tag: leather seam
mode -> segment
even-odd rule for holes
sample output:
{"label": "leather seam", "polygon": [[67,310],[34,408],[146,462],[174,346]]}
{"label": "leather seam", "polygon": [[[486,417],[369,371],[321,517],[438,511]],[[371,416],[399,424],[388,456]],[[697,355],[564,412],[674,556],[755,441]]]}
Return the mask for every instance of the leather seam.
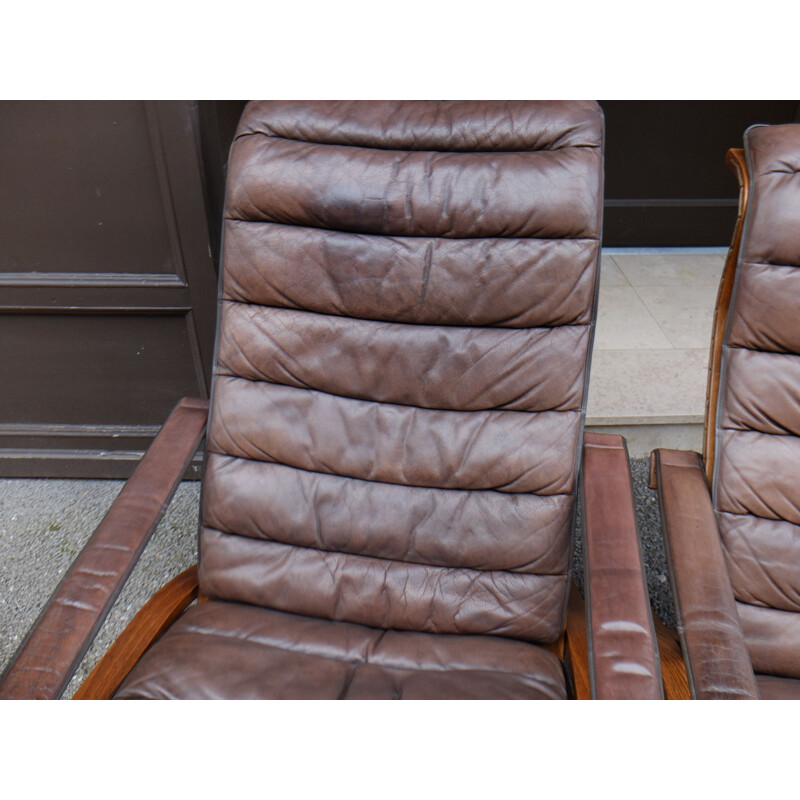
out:
{"label": "leather seam", "polygon": [[346,552],[341,550],[325,550],[315,547],[283,542],[272,539],[247,537],[242,534],[225,532],[202,522],[201,528],[227,537],[243,537],[253,542],[263,542],[285,548],[307,551],[318,554],[322,557],[329,555],[340,555],[361,560],[374,560],[396,564],[402,567],[420,567],[437,571],[474,573],[476,577],[480,575],[500,574],[524,578],[563,579],[567,578],[567,572],[553,573],[544,573],[522,572],[508,568],[481,569],[473,567],[451,566],[437,565],[423,562],[407,561],[380,556]]}
{"label": "leather seam", "polygon": [[251,219],[240,217],[231,217],[226,213],[223,217],[223,222],[265,223],[294,228],[304,228],[365,236],[383,236],[387,238],[432,239],[451,241],[464,241],[493,240],[499,239],[504,240],[557,241],[590,241],[600,243],[600,236],[564,236],[546,237],[524,236],[485,236],[461,237],[441,235],[422,234],[418,235],[389,233],[378,234],[367,231],[352,230],[310,225],[302,225],[290,223],[286,223],[271,219]]}
{"label": "leather seam", "polygon": [[356,481],[377,485],[395,486],[412,489],[423,489],[435,491],[470,492],[490,493],[513,497],[513,496],[524,495],[540,498],[572,497],[575,491],[541,494],[532,491],[520,492],[513,492],[492,488],[483,488],[471,489],[467,488],[431,486],[375,480],[330,472],[323,472],[294,465],[275,460],[262,460],[245,456],[240,456],[213,450],[210,442],[207,451],[211,454],[224,458],[235,459],[252,463],[273,465],[314,475],[337,478],[341,480]]}
{"label": "leather seam", "polygon": [[557,413],[582,413],[582,409],[578,408],[550,409],[539,409],[535,410],[510,408],[506,406],[470,409],[462,409],[422,406],[363,397],[342,395],[317,388],[313,388],[266,380],[262,378],[251,378],[233,373],[228,366],[223,364],[218,358],[216,375],[225,378],[247,381],[251,383],[283,386],[289,388],[294,388],[304,391],[312,391],[332,397],[348,400],[348,399],[385,405],[402,406],[400,407],[436,411],[443,411],[466,414],[497,411],[501,412],[508,411],[526,414]]}

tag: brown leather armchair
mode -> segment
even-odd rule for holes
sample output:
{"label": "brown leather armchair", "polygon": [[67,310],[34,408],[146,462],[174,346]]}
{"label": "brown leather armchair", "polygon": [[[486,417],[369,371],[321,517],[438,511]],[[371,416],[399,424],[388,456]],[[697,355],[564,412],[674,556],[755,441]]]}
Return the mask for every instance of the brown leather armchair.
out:
{"label": "brown leather armchair", "polygon": [[[232,145],[226,203],[218,341],[202,497],[199,565],[163,588],[138,615],[75,696],[86,698],[471,698],[661,697],[659,666],[641,563],[625,447],[621,437],[583,434],[588,367],[594,330],[602,203],[602,113],[595,102],[250,103]],[[35,626],[0,685],[2,697],[57,697],[62,691],[202,436],[205,409],[199,401],[182,403]],[[576,595],[565,631],[576,498],[582,473],[589,637]]]}
{"label": "brown leather armchair", "polygon": [[679,631],[693,697],[708,699],[800,698],[800,366],[800,125],[754,126],[745,132],[744,150],[730,150],[727,159],[741,181],[740,213],[719,291],[713,334],[707,400],[704,454],[659,449],[653,453],[653,482],[659,486],[664,531],[679,621]]}

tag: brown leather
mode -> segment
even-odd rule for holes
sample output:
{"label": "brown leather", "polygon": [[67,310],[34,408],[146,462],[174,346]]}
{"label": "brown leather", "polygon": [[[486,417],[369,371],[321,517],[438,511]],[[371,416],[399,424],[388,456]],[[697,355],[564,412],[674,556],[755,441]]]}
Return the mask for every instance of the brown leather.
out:
{"label": "brown leather", "polygon": [[602,177],[602,115],[595,103],[270,103],[249,104],[232,149],[226,212],[220,335],[202,513],[200,588],[209,597],[371,626],[450,634],[495,634],[550,643],[563,632],[570,540],[599,248]]}
{"label": "brown leather", "polygon": [[553,653],[531,644],[493,637],[432,635],[411,632],[381,631],[350,623],[334,622],[226,602],[210,601],[191,608],[145,656],[117,695],[121,699],[565,699],[566,691],[561,663]]}
{"label": "brown leather", "polygon": [[[564,698],[568,690],[559,657],[533,642],[553,643],[563,632],[589,354],[594,324],[602,187],[602,115],[594,103],[272,103],[249,104],[232,150],[227,201],[219,341],[202,506],[199,581],[208,601],[191,610],[147,653],[122,686],[117,697],[356,698]],[[592,524],[601,535],[626,536],[636,531]],[[631,609],[614,609],[618,626],[632,618]],[[630,689],[630,669],[614,676]]]}
{"label": "brown leather", "polygon": [[622,436],[586,433],[584,449],[583,497],[585,586],[589,614],[589,657],[592,697],[599,699],[663,699],[656,639],[650,609],[638,537],[627,451]]}
{"label": "brown leather", "polygon": [[800,680],[789,678],[785,678],[769,675],[757,675],[758,685],[762,699],[767,700],[800,700]]}
{"label": "brown leather", "polygon": [[700,455],[692,452],[658,449],[654,453],[666,552],[672,578],[679,632],[686,660],[690,688],[697,699],[758,699],[758,691],[739,619],[721,546],[715,517]]}
{"label": "brown leather", "polygon": [[800,680],[800,615],[796,612],[790,612],[756,606],[744,603],[737,603],[737,610],[748,646],[753,667],[757,672],[777,674]]}
{"label": "brown leather", "polygon": [[0,699],[52,699],[60,696],[102,623],[167,507],[203,436],[208,410],[208,401],[186,398],[179,402],[96,531],[73,563],[59,587],[50,599],[0,681]]}
{"label": "brown leather", "polygon": [[800,125],[756,126],[745,133],[745,151],[751,186],[723,352],[719,410],[717,416],[717,453],[713,495],[726,561],[754,668],[759,672],[800,678],[800,480],[800,217]]}

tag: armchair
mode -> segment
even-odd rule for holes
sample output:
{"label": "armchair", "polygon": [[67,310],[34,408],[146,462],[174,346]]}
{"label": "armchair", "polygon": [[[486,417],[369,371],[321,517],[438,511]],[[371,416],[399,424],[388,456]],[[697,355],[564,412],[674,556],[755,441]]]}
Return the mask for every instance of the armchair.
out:
{"label": "armchair", "polygon": [[[583,433],[587,383],[595,319],[602,202],[602,115],[596,103],[271,102],[248,105],[231,150],[226,205],[216,361],[202,492],[199,565],[163,588],[138,615],[76,694],[77,698],[608,698],[660,698],[663,689],[639,550],[626,450],[622,437]],[[132,537],[123,554],[104,521],[0,682],[0,697],[57,697],[117,590],[105,588],[106,578],[123,579],[143,539]],[[186,426],[172,472],[134,496],[143,505],[141,530],[149,529],[202,432],[203,405],[187,401],[163,430]],[[570,591],[571,542],[579,484],[583,489],[588,614]],[[85,612],[83,596],[101,572],[103,585]],[[140,469],[159,459],[150,453],[174,448],[157,440]],[[121,552],[114,566],[96,555]]]}
{"label": "armchair", "polygon": [[745,132],[744,150],[731,150],[727,157],[740,182],[739,216],[719,291],[711,347],[703,459],[700,454],[660,449],[652,454],[652,477],[659,490],[666,544],[688,677],[693,697],[700,699],[800,698],[800,392],[800,161],[800,125],[754,126]]}

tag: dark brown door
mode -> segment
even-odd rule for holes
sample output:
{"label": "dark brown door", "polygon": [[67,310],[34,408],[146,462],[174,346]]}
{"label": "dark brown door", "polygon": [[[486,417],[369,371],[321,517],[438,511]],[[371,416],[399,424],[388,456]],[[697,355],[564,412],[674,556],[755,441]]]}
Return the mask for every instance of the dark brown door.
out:
{"label": "dark brown door", "polygon": [[605,246],[648,247],[727,246],[732,236],[738,200],[738,184],[725,164],[725,154],[729,148],[742,147],[744,129],[755,123],[775,124],[800,121],[797,100],[744,101],[600,101],[605,115],[605,192],[603,242]]}
{"label": "dark brown door", "polygon": [[207,396],[212,361],[216,306],[216,273],[208,219],[219,210],[208,208],[208,181],[204,171],[197,102],[0,102],[0,476],[126,477],[178,399],[184,395]]}

